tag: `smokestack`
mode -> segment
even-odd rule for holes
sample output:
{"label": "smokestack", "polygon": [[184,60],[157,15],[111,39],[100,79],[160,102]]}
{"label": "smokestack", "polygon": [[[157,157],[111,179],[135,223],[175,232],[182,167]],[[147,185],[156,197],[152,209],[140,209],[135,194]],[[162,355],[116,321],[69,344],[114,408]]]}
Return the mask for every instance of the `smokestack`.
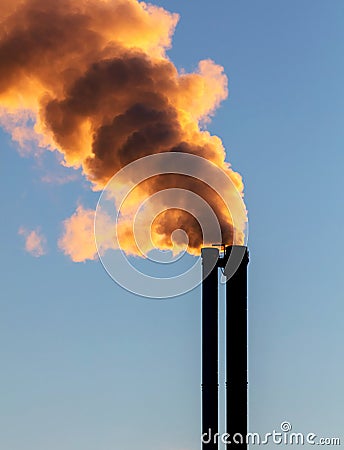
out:
{"label": "smokestack", "polygon": [[[218,266],[219,250],[216,248],[203,248],[201,252],[202,258],[202,326],[202,434],[208,434],[210,429],[213,437],[218,431]],[[209,442],[203,442],[202,446],[203,450],[218,450],[218,445],[212,438]]]}
{"label": "smokestack", "polygon": [[218,420],[218,407],[219,403],[218,384],[218,268],[222,268],[227,279],[226,284],[226,422],[226,431],[229,435],[228,449],[247,450],[246,440],[248,419],[247,394],[248,387],[247,354],[247,267],[249,259],[247,247],[238,245],[224,246],[224,255],[220,259],[219,250],[215,248],[202,248],[203,279],[202,286],[202,435],[209,438],[203,440],[202,445],[203,450],[218,450],[218,441],[216,437],[219,429]]}
{"label": "smokestack", "polygon": [[[247,247],[243,246],[228,246],[225,251],[225,260],[231,259],[224,271],[228,277],[226,284],[226,400],[226,409],[227,413],[226,422],[226,432],[230,435],[232,444],[227,445],[228,449],[246,450],[247,446],[246,442],[248,415],[247,401],[248,381],[247,356],[247,267],[249,259]],[[236,433],[242,436],[244,441],[238,444],[233,444],[233,437]],[[230,273],[231,268],[237,267],[234,273]]]}

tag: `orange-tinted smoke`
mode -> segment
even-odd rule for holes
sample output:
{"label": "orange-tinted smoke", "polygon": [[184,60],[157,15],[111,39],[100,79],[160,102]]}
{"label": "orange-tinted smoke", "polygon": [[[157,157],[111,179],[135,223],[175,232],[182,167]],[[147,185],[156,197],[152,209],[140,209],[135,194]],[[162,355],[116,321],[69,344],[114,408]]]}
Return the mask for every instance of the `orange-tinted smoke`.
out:
{"label": "orange-tinted smoke", "polygon": [[[16,0],[10,2],[6,0],[0,5],[0,84],[1,122],[23,146],[26,137],[32,138],[32,126],[27,118],[34,120],[33,128],[39,145],[62,153],[65,165],[77,168],[82,167],[84,175],[92,182],[93,189],[100,190],[119,169],[142,156],[169,151],[186,152],[205,157],[227,171],[239,191],[244,191],[240,175],[232,171],[225,161],[225,153],[221,140],[200,128],[200,124],[205,124],[227,94],[227,80],[222,68],[210,60],[201,61],[193,74],[180,73],[166,55],[178,18],[177,14],[172,14],[159,7],[132,0]],[[231,243],[231,217],[211,195],[188,180],[185,184],[213,203],[219,218],[225,241]],[[168,211],[155,222],[154,233],[159,245],[170,247],[171,220],[177,213]],[[198,224],[185,213],[179,211],[178,222],[192,238],[190,242],[194,252],[201,246]],[[149,192],[162,188],[158,177],[147,188]],[[92,251],[81,252],[77,260],[88,258]],[[136,199],[138,206],[141,200],[139,194]],[[127,242],[127,251],[131,250],[131,244]],[[66,243],[64,247],[67,254],[69,248]]]}
{"label": "orange-tinted smoke", "polygon": [[17,234],[24,236],[25,240],[25,250],[33,256],[38,258],[46,254],[46,245],[47,241],[45,237],[41,232],[39,228],[33,229],[34,230],[29,230],[24,227],[20,227]]}

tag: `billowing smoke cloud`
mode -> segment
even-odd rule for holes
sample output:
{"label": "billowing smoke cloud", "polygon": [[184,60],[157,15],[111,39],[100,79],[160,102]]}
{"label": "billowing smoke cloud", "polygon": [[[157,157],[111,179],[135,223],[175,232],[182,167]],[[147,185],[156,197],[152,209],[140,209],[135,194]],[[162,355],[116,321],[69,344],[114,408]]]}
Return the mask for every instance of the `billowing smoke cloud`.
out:
{"label": "billowing smoke cloud", "polygon": [[[200,125],[208,122],[215,110],[227,95],[227,80],[222,67],[209,60],[201,61],[195,73],[180,73],[166,55],[179,17],[161,8],[133,0],[15,0],[0,2],[0,84],[1,122],[22,145],[26,137],[32,138],[33,127],[38,145],[62,153],[65,166],[81,168],[95,190],[101,190],[115,173],[130,162],[147,155],[171,151],[195,154],[208,159],[227,172],[241,194],[244,188],[240,175],[234,172],[225,161],[225,152],[220,139],[201,129]],[[229,244],[233,241],[232,219],[212,190],[184,176],[156,177],[146,181],[143,189],[137,189],[134,203],[138,206],[145,195],[176,186],[196,192],[210,204],[218,216],[224,241]],[[196,220],[187,212],[171,210],[159,215],[154,222],[155,241],[162,248],[172,248],[171,234],[176,224],[188,233],[190,250],[197,253],[203,240]],[[65,223],[66,234],[59,243],[67,254],[73,254],[73,229],[77,219],[85,218],[89,227],[90,214],[79,208],[75,216]],[[79,249],[75,260],[79,261],[94,256],[94,248],[86,248],[85,252]],[[239,241],[243,238],[243,230],[238,230]],[[127,242],[127,250],[136,248]]]}

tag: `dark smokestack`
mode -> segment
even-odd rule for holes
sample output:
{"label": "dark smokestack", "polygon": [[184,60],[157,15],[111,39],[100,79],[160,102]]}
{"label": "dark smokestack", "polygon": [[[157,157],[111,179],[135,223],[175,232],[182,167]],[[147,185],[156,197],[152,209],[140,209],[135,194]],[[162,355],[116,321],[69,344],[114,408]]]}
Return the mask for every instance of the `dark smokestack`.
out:
{"label": "dark smokestack", "polygon": [[[208,435],[210,429],[212,438],[218,431],[218,268],[217,264],[219,255],[218,249],[214,248],[202,248],[202,268],[203,272],[202,295],[202,434]],[[209,443],[205,440],[202,445],[203,450],[218,450],[218,444],[211,438]]]}
{"label": "dark smokestack", "polygon": [[[226,408],[227,412],[226,423],[226,430],[230,435],[232,443],[227,445],[227,449],[246,450],[247,446],[246,442],[248,410],[247,405],[248,378],[247,361],[247,267],[249,259],[247,247],[241,246],[228,246],[225,251],[225,262],[230,258],[225,270],[225,274],[229,277],[226,283],[226,377],[227,381],[226,398]],[[232,440],[233,436],[238,433],[243,437],[244,442],[239,444],[234,444]],[[231,274],[231,268],[238,268]]]}

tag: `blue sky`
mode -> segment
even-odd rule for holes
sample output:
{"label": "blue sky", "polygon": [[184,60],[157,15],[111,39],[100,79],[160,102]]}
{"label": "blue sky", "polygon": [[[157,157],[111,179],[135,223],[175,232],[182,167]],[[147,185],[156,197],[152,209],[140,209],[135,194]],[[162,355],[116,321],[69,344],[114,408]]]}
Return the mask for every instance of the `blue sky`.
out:
{"label": "blue sky", "polygon": [[[252,431],[270,432],[284,420],[290,420],[295,431],[342,437],[344,392],[342,387],[343,301],[342,225],[344,217],[342,200],[344,68],[343,3],[307,0],[244,2],[225,0],[191,2],[166,0],[153,2],[181,15],[169,55],[179,69],[193,70],[200,59],[211,58],[224,67],[229,78],[230,95],[207,128],[222,138],[234,169],[243,174],[250,227],[249,243],[251,259],[249,270],[250,337],[250,423]],[[196,289],[187,295],[165,301],[142,299],[124,291],[109,278],[99,262],[71,263],[55,246],[62,229],[61,221],[73,213],[79,201],[94,208],[98,195],[91,192],[81,177],[65,185],[43,183],[40,178],[58,166],[51,153],[43,157],[43,164],[32,157],[21,157],[7,133],[0,134],[1,153],[2,247],[1,354],[1,448],[8,450],[133,450],[194,450],[200,448],[200,290]],[[30,229],[40,226],[48,241],[48,253],[35,259],[24,251],[23,237],[17,235],[20,225]]]}

